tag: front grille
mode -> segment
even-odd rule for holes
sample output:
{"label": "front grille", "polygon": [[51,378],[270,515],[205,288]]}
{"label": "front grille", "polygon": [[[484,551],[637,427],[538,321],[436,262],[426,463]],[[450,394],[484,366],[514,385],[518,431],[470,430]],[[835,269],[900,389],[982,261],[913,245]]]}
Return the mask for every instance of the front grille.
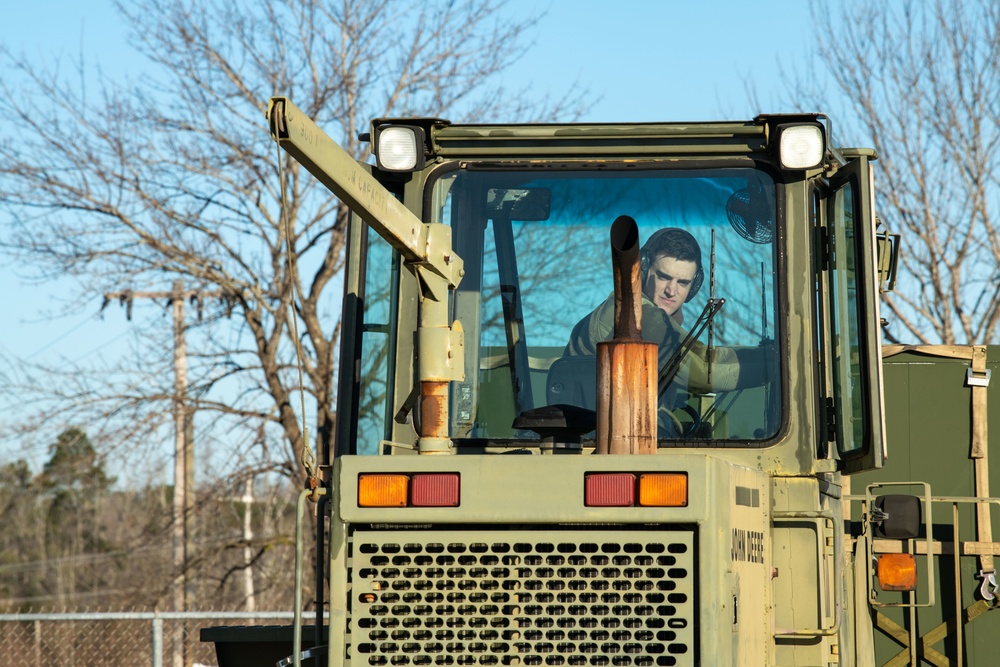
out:
{"label": "front grille", "polygon": [[654,667],[695,664],[695,551],[693,530],[663,531],[501,531],[354,532],[353,541],[350,641],[351,667],[401,665],[573,665]]}

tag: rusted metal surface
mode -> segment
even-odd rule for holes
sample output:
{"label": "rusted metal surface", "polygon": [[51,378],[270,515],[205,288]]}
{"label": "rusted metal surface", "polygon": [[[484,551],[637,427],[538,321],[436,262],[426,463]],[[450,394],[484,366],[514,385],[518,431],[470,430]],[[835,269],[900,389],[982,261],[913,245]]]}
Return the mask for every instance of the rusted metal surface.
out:
{"label": "rusted metal surface", "polygon": [[598,383],[597,392],[597,440],[595,454],[651,454],[656,452],[656,394],[658,349],[656,345],[642,341],[612,340],[597,344]]}
{"label": "rusted metal surface", "polygon": [[658,345],[641,340],[642,293],[638,227],[630,216],[618,216],[611,227],[610,240],[614,276],[615,304],[614,340],[597,343],[597,431],[596,454],[650,454],[656,451],[656,413],[658,365]]}
{"label": "rusted metal surface", "polygon": [[448,438],[448,382],[434,381],[425,381],[421,383],[420,424],[420,438]]}

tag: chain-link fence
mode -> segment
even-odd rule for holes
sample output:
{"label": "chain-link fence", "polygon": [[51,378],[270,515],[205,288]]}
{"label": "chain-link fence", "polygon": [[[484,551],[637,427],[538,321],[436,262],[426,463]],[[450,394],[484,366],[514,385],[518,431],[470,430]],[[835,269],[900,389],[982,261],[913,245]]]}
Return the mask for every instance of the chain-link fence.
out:
{"label": "chain-link fence", "polygon": [[[191,667],[197,665],[218,665],[213,644],[200,642],[200,630],[205,627],[232,625],[290,625],[294,615],[290,612],[100,612],[94,613],[46,613],[0,614],[0,664],[22,667],[121,667]],[[304,620],[312,620],[312,614],[304,614]]]}

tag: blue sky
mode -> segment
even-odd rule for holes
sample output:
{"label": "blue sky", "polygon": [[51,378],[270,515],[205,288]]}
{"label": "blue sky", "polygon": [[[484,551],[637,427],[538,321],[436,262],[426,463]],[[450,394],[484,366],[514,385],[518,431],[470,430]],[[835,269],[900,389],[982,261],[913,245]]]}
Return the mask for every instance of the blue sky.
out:
{"label": "blue sky", "polygon": [[[617,0],[510,0],[505,11],[516,17],[548,9],[533,36],[535,44],[526,58],[510,71],[512,81],[531,82],[541,91],[562,91],[569,82],[580,81],[600,98],[585,120],[614,121],[702,120],[751,115],[745,87],[751,81],[763,103],[776,102],[782,85],[776,66],[801,65],[807,57],[810,31],[809,4],[806,0],[770,0],[751,4],[742,0]],[[111,78],[140,72],[144,63],[133,55],[125,42],[126,34],[110,0],[39,0],[7,4],[0,28],[0,41],[17,51],[47,59],[83,57],[88,67],[100,66]]]}
{"label": "blue sky", "polygon": [[[598,99],[582,120],[609,121],[700,120],[748,118],[760,111],[789,111],[778,104],[786,97],[778,67],[802,67],[808,57],[810,25],[808,3],[802,0],[776,0],[758,3],[731,0],[667,1],[550,0],[547,13],[533,34],[535,44],[508,75],[513,88],[529,85],[541,94],[559,94],[577,81]],[[64,307],[59,285],[35,286],[24,283],[16,267],[0,266],[0,284],[5,295],[6,317],[0,344],[0,374],[7,369],[10,359],[90,361],[111,353],[127,339],[129,324],[116,304],[100,318],[98,297],[70,317],[49,318]],[[33,2],[7,3],[0,27],[0,41],[13,51],[50,62],[82,59],[87,69],[98,67],[112,80],[140,74],[145,64],[127,46],[125,30],[109,0],[37,0]],[[538,0],[512,0],[506,9],[515,17],[538,11]],[[0,436],[16,414],[17,405],[0,403]],[[166,341],[170,334],[168,315],[157,305],[136,306],[163,320]],[[747,90],[752,87],[765,109],[752,108]],[[25,454],[0,447],[0,462]],[[30,452],[29,458],[37,467],[39,452]]]}
{"label": "blue sky", "polygon": [[[783,85],[776,68],[802,64],[807,58],[810,29],[809,3],[804,0],[773,0],[755,3],[735,0],[662,1],[552,0],[530,56],[516,66],[510,74],[537,82],[543,90],[557,90],[568,81],[580,80],[600,99],[583,120],[608,121],[716,120],[753,117],[758,111],[786,111],[776,107],[758,110],[750,107],[746,90],[748,83],[756,89],[762,104],[779,104]],[[514,0],[512,8],[537,6],[529,0]]]}

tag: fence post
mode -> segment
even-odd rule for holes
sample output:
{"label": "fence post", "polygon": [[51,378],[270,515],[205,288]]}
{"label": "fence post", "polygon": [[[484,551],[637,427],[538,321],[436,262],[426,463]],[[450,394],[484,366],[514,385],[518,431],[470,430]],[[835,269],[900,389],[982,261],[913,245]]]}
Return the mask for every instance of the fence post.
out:
{"label": "fence post", "polygon": [[34,639],[34,647],[35,667],[41,667],[41,625],[40,621],[36,619],[33,623]]}
{"label": "fence post", "polygon": [[157,614],[152,620],[152,667],[162,667],[163,647],[163,619]]}

